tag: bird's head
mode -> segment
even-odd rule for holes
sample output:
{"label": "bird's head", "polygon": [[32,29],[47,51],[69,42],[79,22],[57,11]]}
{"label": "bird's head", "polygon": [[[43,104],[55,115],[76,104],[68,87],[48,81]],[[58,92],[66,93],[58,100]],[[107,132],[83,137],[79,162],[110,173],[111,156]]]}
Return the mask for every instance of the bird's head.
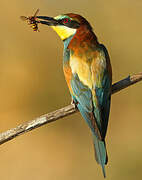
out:
{"label": "bird's head", "polygon": [[55,18],[44,16],[38,16],[36,17],[45,21],[39,21],[40,23],[45,24],[52,27],[55,30],[62,40],[64,40],[75,34],[79,28],[84,27],[89,30],[92,30],[92,28],[87,20],[81,16],[77,14],[69,13],[70,14],[65,14],[54,17]]}

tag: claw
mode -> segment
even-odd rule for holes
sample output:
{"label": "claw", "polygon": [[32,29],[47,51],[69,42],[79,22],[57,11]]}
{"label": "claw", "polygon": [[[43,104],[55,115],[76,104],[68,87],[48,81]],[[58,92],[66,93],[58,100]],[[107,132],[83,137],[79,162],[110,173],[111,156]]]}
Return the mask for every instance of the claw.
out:
{"label": "claw", "polygon": [[77,108],[78,102],[75,102],[73,98],[71,100],[71,104],[75,106],[76,110]]}

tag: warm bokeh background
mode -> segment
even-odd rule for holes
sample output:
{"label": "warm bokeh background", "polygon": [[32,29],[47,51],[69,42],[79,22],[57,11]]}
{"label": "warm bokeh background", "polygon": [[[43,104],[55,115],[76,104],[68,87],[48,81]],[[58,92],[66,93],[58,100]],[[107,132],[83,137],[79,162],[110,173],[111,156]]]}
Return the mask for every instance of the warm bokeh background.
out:
{"label": "warm bokeh background", "polygon": [[[55,0],[16,0],[8,1],[1,1],[0,25],[0,132],[16,126],[21,123],[62,107],[70,103],[70,96],[64,78],[62,70],[62,55],[63,45],[56,33],[46,26],[40,26],[40,33],[33,32],[26,24],[19,19],[19,15],[32,15],[37,8],[40,8],[40,15],[55,16],[62,13],[73,12],[81,14],[86,17],[93,27],[100,41],[104,43],[108,49],[110,54],[113,70],[113,81],[119,80],[130,74],[142,71],[142,0],[121,0],[117,1],[111,0],[101,0],[90,1],[74,0],[70,1],[62,0],[59,1]],[[22,180],[29,179],[40,180],[45,180],[49,179],[54,180],[99,180],[103,179],[101,168],[96,163],[93,156],[93,148],[90,131],[85,123],[79,113],[40,128],[17,138],[1,146],[0,147],[0,179],[7,180]],[[142,179],[142,172],[141,174],[142,163],[142,83],[139,83],[113,96],[112,101],[111,112],[107,136],[107,146],[109,157],[109,162],[106,168],[108,179],[119,180],[125,180]]]}

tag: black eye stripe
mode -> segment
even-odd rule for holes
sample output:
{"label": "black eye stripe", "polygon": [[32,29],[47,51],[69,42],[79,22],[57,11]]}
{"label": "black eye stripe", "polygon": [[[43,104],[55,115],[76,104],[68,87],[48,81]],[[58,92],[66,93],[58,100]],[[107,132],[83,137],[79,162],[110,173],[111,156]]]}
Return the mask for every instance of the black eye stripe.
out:
{"label": "black eye stripe", "polygon": [[72,20],[73,21],[70,21],[69,25],[68,23],[69,27],[74,28],[79,28],[80,24],[76,21]]}
{"label": "black eye stripe", "polygon": [[58,20],[58,22],[60,25],[64,25],[71,28],[79,28],[80,24],[76,21],[68,19],[69,18],[65,18],[61,20]]}

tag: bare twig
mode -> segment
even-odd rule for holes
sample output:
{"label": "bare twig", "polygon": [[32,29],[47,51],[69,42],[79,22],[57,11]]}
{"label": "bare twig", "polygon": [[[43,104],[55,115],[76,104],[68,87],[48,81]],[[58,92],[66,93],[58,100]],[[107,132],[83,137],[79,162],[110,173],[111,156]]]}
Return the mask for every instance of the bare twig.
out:
{"label": "bare twig", "polygon": [[118,82],[113,84],[112,87],[112,94],[113,94],[125,88],[129,87],[129,86],[134,84],[142,80],[142,72],[140,73],[129,76],[126,78]]}
{"label": "bare twig", "polygon": [[[21,124],[15,128],[14,128],[2,133],[0,133],[0,144],[2,144],[20,135],[32,130],[41,126],[45,124],[53,122],[59,119],[69,115],[77,112],[77,110],[73,104],[72,104],[65,107],[50,113],[46,114],[35,119],[31,121],[26,122],[22,124]],[[125,88],[142,80],[142,73],[138,73],[138,74],[133,75],[126,78],[112,85],[112,94],[113,94]]]}

